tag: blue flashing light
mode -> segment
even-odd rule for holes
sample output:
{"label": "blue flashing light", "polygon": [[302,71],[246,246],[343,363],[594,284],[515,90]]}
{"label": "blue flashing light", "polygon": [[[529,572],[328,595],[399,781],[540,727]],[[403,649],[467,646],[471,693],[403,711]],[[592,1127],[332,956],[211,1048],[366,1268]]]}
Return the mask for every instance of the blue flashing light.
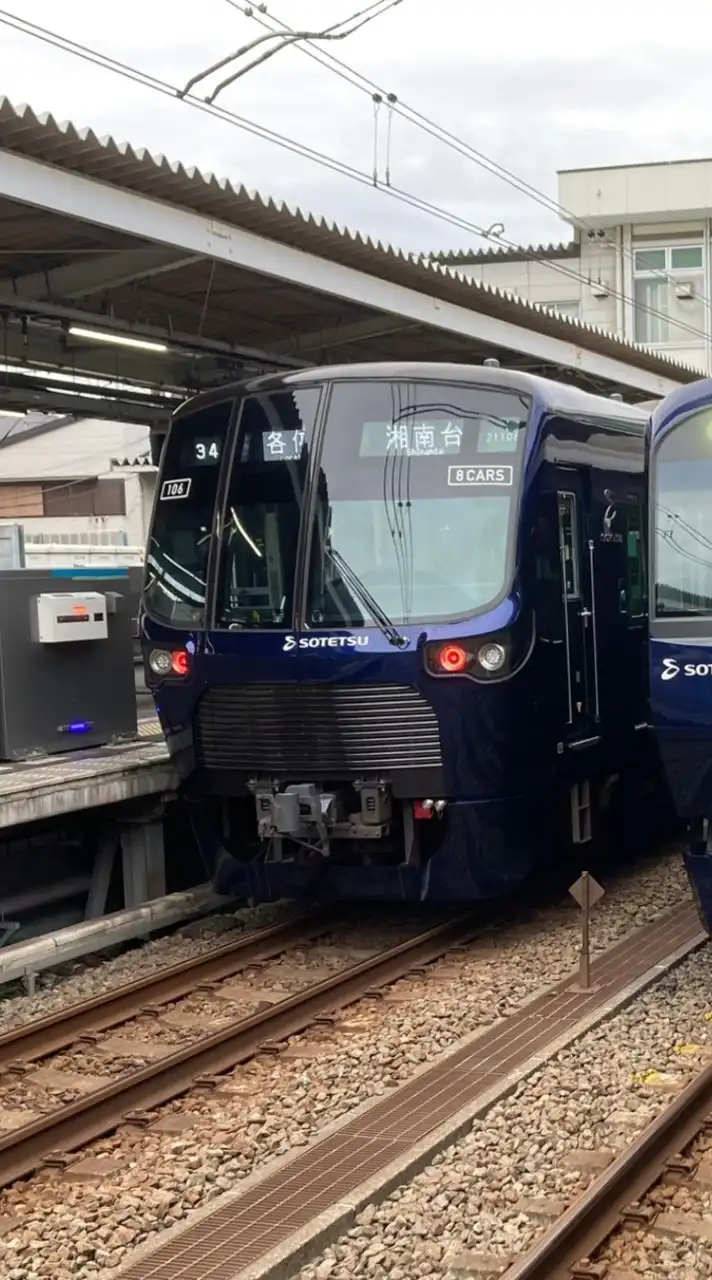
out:
{"label": "blue flashing light", "polygon": [[90,732],[94,727],[93,723],[88,721],[76,721],[60,727],[60,732],[63,732],[73,734],[80,734]]}

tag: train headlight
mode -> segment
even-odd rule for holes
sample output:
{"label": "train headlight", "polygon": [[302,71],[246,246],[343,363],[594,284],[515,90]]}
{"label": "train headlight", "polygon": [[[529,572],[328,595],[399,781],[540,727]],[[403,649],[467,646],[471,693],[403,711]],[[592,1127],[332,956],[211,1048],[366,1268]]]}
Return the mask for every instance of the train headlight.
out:
{"label": "train headlight", "polygon": [[150,652],[148,664],[153,673],[160,676],[168,675],[172,670],[172,662],[173,656],[170,651],[157,649]]}
{"label": "train headlight", "polygon": [[506,652],[502,645],[498,643],[489,643],[482,646],[477,653],[477,660],[480,666],[486,671],[493,674],[500,670],[504,666],[506,659]]}
{"label": "train headlight", "polygon": [[522,636],[500,628],[497,633],[477,635],[450,640],[430,641],[423,646],[423,657],[425,669],[432,677],[441,678],[459,677],[480,684],[495,684],[507,679],[516,672],[528,656],[531,648],[525,649],[522,643]]}

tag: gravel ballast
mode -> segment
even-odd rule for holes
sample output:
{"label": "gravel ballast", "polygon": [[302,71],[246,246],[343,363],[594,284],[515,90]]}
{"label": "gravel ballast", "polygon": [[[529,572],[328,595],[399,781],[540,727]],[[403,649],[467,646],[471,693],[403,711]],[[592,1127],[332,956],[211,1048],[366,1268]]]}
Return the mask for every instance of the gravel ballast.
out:
{"label": "gravel ballast", "polygon": [[[378,1206],[369,1206],[359,1217],[356,1226],[315,1261],[298,1271],[299,1280],[369,1280],[386,1275],[392,1280],[455,1280],[491,1258],[504,1265],[532,1243],[548,1224],[543,1215],[548,1199],[554,1209],[570,1203],[597,1174],[583,1169],[579,1151],[619,1151],[659,1113],[672,1096],[702,1068],[712,1047],[712,949],[708,944],[645,991],[629,1007],[564,1050],[477,1121],[465,1139],[440,1153],[420,1176]],[[712,1252],[709,1244],[657,1239],[642,1234],[629,1247],[617,1249],[616,1263],[641,1276],[674,1276],[676,1280],[712,1275]],[[684,1191],[673,1206],[687,1207],[691,1193]]]}
{"label": "gravel ballast", "polygon": [[7,987],[0,986],[0,1031],[5,1032],[57,1012],[75,1003],[101,994],[108,989],[146,977],[172,965],[191,960],[238,936],[287,921],[300,913],[300,908],[292,902],[278,902],[216,915],[181,926],[175,931],[107,958],[96,955],[84,960],[71,961],[56,970],[47,970],[38,976],[36,992],[32,995],[14,994],[17,984]]}
{"label": "gravel ballast", "polygon": [[[444,980],[415,983],[404,1002],[361,1002],[348,1016],[351,1034],[336,1031],[302,1059],[261,1058],[228,1075],[219,1093],[194,1093],[162,1110],[161,1116],[189,1116],[184,1133],[119,1133],[93,1145],[86,1155],[113,1157],[99,1182],[56,1181],[41,1175],[0,1195],[0,1213],[18,1220],[0,1239],[0,1258],[8,1271],[22,1270],[21,1280],[50,1276],[63,1280],[108,1274],[125,1260],[128,1252],[223,1192],[238,1188],[242,1180],[273,1158],[303,1147],[318,1131],[365,1101],[410,1078],[418,1066],[433,1059],[464,1035],[486,1027],[515,1010],[542,988],[569,974],[576,963],[580,923],[575,909],[564,905],[534,913],[532,918],[496,934],[497,948],[447,960]],[[642,865],[612,884],[593,921],[594,952],[602,951],[688,896],[687,883],[677,858]],[[493,1166],[498,1142],[507,1140],[507,1124],[495,1129],[487,1164]],[[605,1045],[601,1048],[602,1078],[613,1070]],[[332,1270],[344,1260],[328,1254],[319,1264]],[[432,1242],[408,1223],[409,1241]],[[405,1271],[406,1276],[446,1274],[441,1271]],[[581,1098],[571,1115],[581,1122]],[[418,1266],[435,1264],[438,1259],[423,1257]],[[530,1141],[527,1131],[520,1132],[518,1142]],[[374,1252],[363,1265],[373,1266]],[[362,1274],[385,1274],[377,1268]],[[493,1236],[492,1247],[504,1247]]]}

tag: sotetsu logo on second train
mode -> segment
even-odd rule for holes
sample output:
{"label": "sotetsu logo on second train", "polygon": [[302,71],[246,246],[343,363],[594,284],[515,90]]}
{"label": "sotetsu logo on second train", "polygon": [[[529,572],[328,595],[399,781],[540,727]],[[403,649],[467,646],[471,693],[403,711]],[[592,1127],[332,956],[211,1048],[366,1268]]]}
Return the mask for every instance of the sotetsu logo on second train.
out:
{"label": "sotetsu logo on second train", "polygon": [[293,635],[288,635],[285,639],[283,646],[283,651],[288,652],[297,648],[302,649],[358,647],[368,646],[369,639],[368,635],[351,636],[313,636],[297,638]]}
{"label": "sotetsu logo on second train", "polygon": [[687,677],[703,677],[712,675],[712,663],[697,663],[699,664],[688,663],[681,667],[679,663],[673,658],[664,658],[662,661],[661,680],[665,681],[669,681],[681,674]]}

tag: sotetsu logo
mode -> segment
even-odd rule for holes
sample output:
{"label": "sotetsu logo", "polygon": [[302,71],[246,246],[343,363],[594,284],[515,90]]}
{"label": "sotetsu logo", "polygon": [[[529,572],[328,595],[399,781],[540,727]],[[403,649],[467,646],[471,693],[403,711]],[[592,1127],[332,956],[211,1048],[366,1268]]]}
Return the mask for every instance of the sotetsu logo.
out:
{"label": "sotetsu logo", "polygon": [[608,504],[603,515],[602,526],[603,524],[600,540],[604,543],[622,543],[623,539],[623,535],[621,531],[613,532],[613,526],[617,516],[617,510],[615,504],[615,496],[612,490],[604,489],[604,496]]}
{"label": "sotetsu logo", "polygon": [[664,658],[662,662],[661,681],[667,681],[671,680],[682,673],[684,677],[707,677],[712,676],[712,663],[687,663],[681,668],[678,662],[672,658]]}
{"label": "sotetsu logo", "polygon": [[297,648],[301,649],[332,648],[346,648],[363,647],[368,645],[369,639],[368,635],[350,636],[310,636],[297,638],[293,635],[287,635],[284,641],[283,652],[289,652]]}

